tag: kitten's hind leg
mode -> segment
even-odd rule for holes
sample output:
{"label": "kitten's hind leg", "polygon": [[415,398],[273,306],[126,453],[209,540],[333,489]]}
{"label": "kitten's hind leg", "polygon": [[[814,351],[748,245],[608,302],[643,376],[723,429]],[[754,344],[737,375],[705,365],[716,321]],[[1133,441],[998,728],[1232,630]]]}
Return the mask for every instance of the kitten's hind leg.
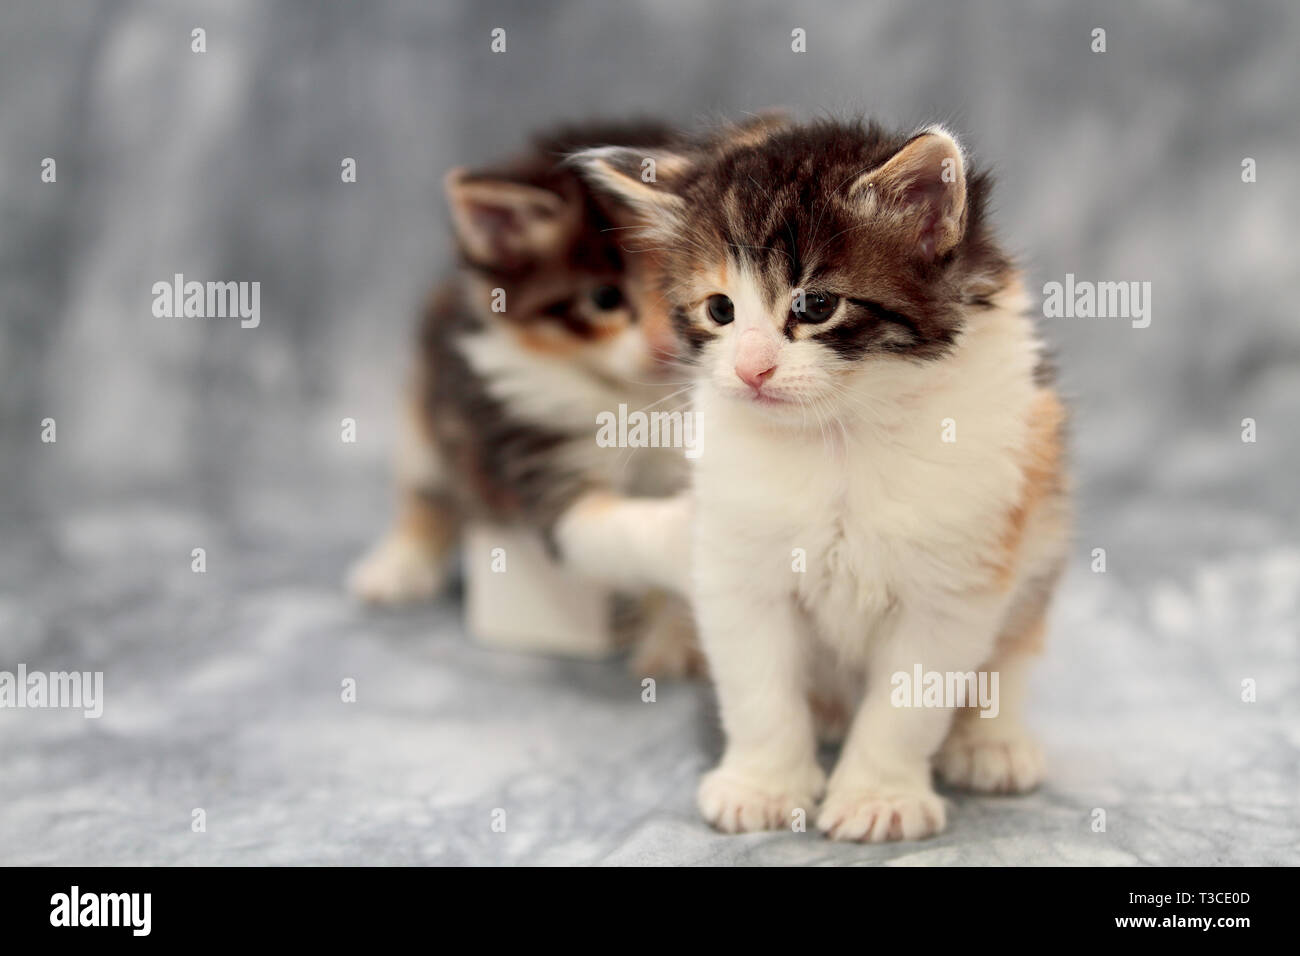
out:
{"label": "kitten's hind leg", "polygon": [[1041,747],[1025,727],[1023,713],[1028,673],[1041,644],[1044,622],[1042,607],[1027,618],[1014,616],[1000,637],[992,659],[981,668],[982,672],[998,675],[998,690],[992,708],[966,707],[958,712],[944,744],[934,758],[935,767],[941,779],[950,786],[981,792],[1010,794],[1028,792],[1040,784],[1046,771]]}
{"label": "kitten's hind leg", "polygon": [[452,554],[459,539],[459,519],[451,497],[444,490],[446,478],[441,459],[430,437],[431,431],[421,405],[412,400],[406,405],[397,463],[397,473],[400,495],[398,517],[392,528],[349,572],[348,590],[370,603],[393,604],[432,599],[443,588]]}
{"label": "kitten's hind leg", "polygon": [[959,709],[946,740],[932,761],[941,779],[949,785],[986,793],[1021,793],[1034,789],[1044,778],[1044,760],[1040,746],[1025,727],[1023,713],[1029,669],[1035,655],[1041,651],[1048,607],[1065,565],[1069,544],[1069,509],[1062,466],[1061,437],[1064,410],[1052,392],[1041,393],[1033,423],[1034,458],[1026,467],[1027,484],[1021,513],[1022,534],[1014,539],[1022,551],[1026,577],[1017,587],[989,658],[980,671],[990,683],[996,673],[998,681],[993,707]]}
{"label": "kitten's hind leg", "polygon": [[458,522],[449,502],[441,493],[405,489],[396,525],[351,570],[348,580],[349,590],[368,603],[396,604],[432,599],[441,591],[445,583],[452,552],[458,540]]}
{"label": "kitten's hind leg", "polygon": [[638,677],[682,678],[704,676],[707,668],[698,640],[690,608],[685,599],[656,590],[646,595],[644,600],[646,619],[644,628],[637,638],[636,648],[629,665],[630,672]]}

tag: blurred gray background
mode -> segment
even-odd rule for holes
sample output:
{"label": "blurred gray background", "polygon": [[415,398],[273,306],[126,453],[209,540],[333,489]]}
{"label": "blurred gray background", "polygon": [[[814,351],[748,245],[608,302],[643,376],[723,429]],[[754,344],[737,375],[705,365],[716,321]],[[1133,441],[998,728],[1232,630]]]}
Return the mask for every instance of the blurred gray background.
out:
{"label": "blurred gray background", "polygon": [[[1298,437],[1300,329],[1295,312],[1300,15],[1291,1],[1234,3],[630,2],[496,3],[9,0],[0,22],[0,669],[104,670],[106,715],[0,710],[0,863],[798,863],[1300,863]],[[866,113],[904,126],[944,120],[997,175],[996,221],[1036,288],[1064,277],[1153,283],[1153,323],[1135,330],[1123,319],[1044,319],[1075,408],[1073,449],[1081,490],[1077,559],[1061,595],[1035,704],[1053,772],[1045,789],[1021,800],[954,798],[949,832],[922,845],[834,846],[809,833],[719,837],[696,819],[693,782],[719,752],[709,691],[667,683],[649,706],[620,662],[578,663],[487,652],[467,642],[454,603],[384,615],[355,607],[338,588],[344,570],[390,513],[387,466],[415,306],[445,267],[448,246],[439,179],[449,166],[492,158],[551,120],[650,114],[690,124],[779,104],[807,116]],[[150,286],[179,272],[198,280],[261,281],[261,327],[243,330],[235,319],[155,319]],[[341,158],[357,159],[358,183],[340,183]],[[208,573],[190,573],[191,548],[207,549]],[[507,29],[507,53],[489,52],[491,28]],[[341,418],[357,419],[358,443],[340,442]],[[358,680],[358,703],[339,702],[344,677]],[[1107,29],[1107,53],[1090,52],[1092,28]],[[207,53],[190,52],[192,28],[207,30]],[[807,30],[807,53],[790,52],[793,28]],[[1257,160],[1258,182],[1242,183],[1242,158]],[[57,444],[40,442],[45,417],[57,420]],[[43,158],[57,160],[57,183],[41,183]],[[192,809],[207,810],[207,833],[191,832]],[[1106,548],[1107,572],[1090,571],[1092,549]],[[509,812],[507,833],[490,830],[495,807]],[[1258,442],[1240,441],[1245,417],[1257,420]],[[1257,702],[1240,700],[1246,678],[1258,682]],[[1094,809],[1107,810],[1106,833],[1091,830]]]}

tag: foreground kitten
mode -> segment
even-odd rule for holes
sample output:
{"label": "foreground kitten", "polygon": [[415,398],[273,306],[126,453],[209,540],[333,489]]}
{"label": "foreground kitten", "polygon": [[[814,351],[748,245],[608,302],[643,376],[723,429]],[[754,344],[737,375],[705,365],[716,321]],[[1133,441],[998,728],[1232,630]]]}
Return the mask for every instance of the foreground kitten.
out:
{"label": "foreground kitten", "polygon": [[[716,685],[727,742],[722,762],[701,783],[697,800],[706,819],[727,832],[786,827],[794,810],[821,804],[817,825],[834,838],[873,841],[921,838],[945,828],[945,808],[931,784],[932,764],[949,783],[983,791],[1022,792],[1041,782],[1043,758],[1020,718],[1026,669],[1041,640],[1045,611],[1067,551],[1068,502],[1062,450],[1063,406],[1049,383],[1022,284],[985,222],[988,177],[970,172],[958,143],[941,128],[901,137],[871,126],[827,122],[769,130],[696,155],[628,149],[591,150],[576,158],[593,180],[654,217],[653,244],[668,250],[665,271],[676,324],[698,367],[697,410],[708,424],[708,441],[694,471],[693,598],[702,641]],[[896,705],[895,688],[917,668],[942,675],[999,674],[998,716],[982,718],[974,708]],[[834,701],[845,692],[860,701],[829,783],[816,761],[811,698]],[[657,183],[641,181],[645,157],[656,159]]]}
{"label": "foreground kitten", "polygon": [[[574,149],[613,142],[645,147],[667,144],[672,134],[653,124],[575,126],[537,138],[525,153],[500,167],[472,172],[453,170],[445,181],[462,263],[458,276],[435,292],[420,330],[416,378],[408,404],[398,472],[402,507],[395,527],[352,572],[351,588],[368,601],[391,603],[432,597],[441,588],[464,523],[471,520],[527,528],[547,537],[576,502],[585,504],[565,526],[568,561],[574,571],[619,586],[640,588],[679,583],[682,560],[656,538],[684,508],[662,497],[613,507],[615,493],[664,495],[680,487],[686,477],[681,449],[600,449],[595,440],[597,415],[620,407],[660,406],[680,387],[665,381],[675,344],[660,295],[654,257],[623,253],[628,212],[606,198],[599,200],[563,158]],[[680,610],[658,600],[668,623],[658,633],[670,644],[648,649],[642,670],[682,670],[691,666],[691,650],[673,636],[690,635]]]}

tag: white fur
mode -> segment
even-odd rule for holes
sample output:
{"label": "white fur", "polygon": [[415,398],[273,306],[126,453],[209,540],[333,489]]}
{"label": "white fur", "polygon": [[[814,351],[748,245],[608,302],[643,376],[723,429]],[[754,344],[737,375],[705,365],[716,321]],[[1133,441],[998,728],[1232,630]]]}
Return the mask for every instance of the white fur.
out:
{"label": "white fur", "polygon": [[623,497],[595,491],[575,503],[556,524],[555,535],[566,565],[586,576],[612,585],[637,590],[659,587],[683,596],[689,592],[689,545],[690,499],[686,493],[660,498]]}
{"label": "white fur", "polygon": [[634,327],[605,347],[601,374],[585,373],[568,360],[540,355],[521,346],[507,327],[495,324],[482,333],[465,336],[458,345],[476,372],[489,382],[490,391],[520,419],[544,427],[573,429],[578,436],[562,452],[567,467],[597,479],[608,489],[578,502],[556,526],[556,537],[567,566],[584,576],[616,586],[633,588],[660,587],[682,594],[686,588],[688,502],[683,498],[624,498],[614,492],[660,497],[683,486],[686,476],[684,450],[669,448],[603,448],[596,443],[598,413],[615,411],[621,402],[638,407],[673,408],[671,395],[679,387],[648,382],[643,339]]}
{"label": "white fur", "polygon": [[448,573],[448,557],[447,552],[400,530],[389,531],[348,571],[347,586],[351,592],[368,603],[391,605],[431,599],[443,589]]}
{"label": "white fur", "polygon": [[[926,670],[966,672],[985,665],[1021,584],[1048,572],[1065,547],[1065,517],[1045,514],[1030,523],[1016,581],[1008,592],[991,585],[987,559],[996,555],[1007,516],[1022,495],[1021,452],[1027,440],[1038,344],[1018,296],[1005,298],[994,311],[975,314],[950,356],[923,365],[896,358],[869,358],[845,376],[817,343],[779,339],[788,302],[769,312],[755,282],[734,263],[731,296],[737,316],[707,352],[696,406],[710,424],[709,445],[694,465],[693,590],[701,637],[718,690],[727,743],[722,762],[701,784],[698,803],[707,819],[726,831],[788,825],[796,807],[811,811],[823,787],[806,693],[819,655],[834,655],[834,670],[856,674],[862,700],[828,787],[818,823],[835,838],[873,840],[922,837],[944,828],[944,806],[932,789],[930,762],[949,730],[952,710],[891,707],[889,677],[920,662]],[[963,767],[955,751],[949,762],[954,775],[970,779],[975,758],[983,777],[1031,778],[1042,771],[1020,745],[1018,706],[1004,699],[1021,685],[1013,680],[1004,690],[998,743],[1004,756],[1000,766],[988,767],[992,728],[974,727]],[[732,368],[734,343],[750,327],[781,340],[780,364],[762,392],[790,400],[788,405],[758,405]],[[944,419],[956,421],[956,442],[941,441]],[[806,553],[806,572],[793,570],[795,548]]]}

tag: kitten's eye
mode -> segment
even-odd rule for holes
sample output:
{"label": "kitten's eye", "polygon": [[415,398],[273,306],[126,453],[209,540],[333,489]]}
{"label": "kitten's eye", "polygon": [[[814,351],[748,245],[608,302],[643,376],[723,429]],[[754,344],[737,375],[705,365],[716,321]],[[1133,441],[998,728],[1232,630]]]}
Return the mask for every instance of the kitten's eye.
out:
{"label": "kitten's eye", "polygon": [[593,290],[590,295],[591,301],[599,311],[610,311],[619,307],[623,302],[623,295],[619,287],[612,285],[602,285]]}
{"label": "kitten's eye", "polygon": [[734,321],[734,304],[727,295],[717,294],[709,297],[706,303],[706,309],[710,318],[718,325],[726,325]]}
{"label": "kitten's eye", "polygon": [[827,321],[835,311],[840,301],[838,296],[821,292],[807,292],[803,297],[803,309],[799,310],[797,301],[791,312],[800,322],[815,324]]}

